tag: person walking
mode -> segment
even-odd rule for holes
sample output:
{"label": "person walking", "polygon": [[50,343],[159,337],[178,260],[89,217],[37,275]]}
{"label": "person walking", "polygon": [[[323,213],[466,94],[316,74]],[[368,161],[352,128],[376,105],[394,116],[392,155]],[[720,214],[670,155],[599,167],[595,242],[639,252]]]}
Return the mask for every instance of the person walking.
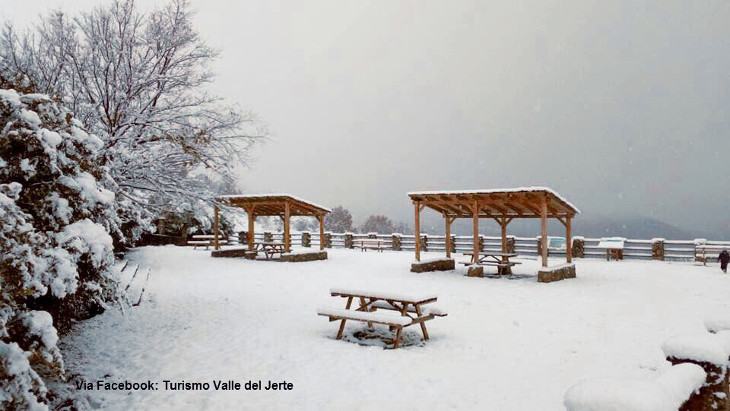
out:
{"label": "person walking", "polygon": [[719,255],[718,259],[719,259],[720,263],[720,267],[723,272],[723,273],[727,273],[727,270],[728,262],[730,262],[730,254],[727,249],[724,249]]}

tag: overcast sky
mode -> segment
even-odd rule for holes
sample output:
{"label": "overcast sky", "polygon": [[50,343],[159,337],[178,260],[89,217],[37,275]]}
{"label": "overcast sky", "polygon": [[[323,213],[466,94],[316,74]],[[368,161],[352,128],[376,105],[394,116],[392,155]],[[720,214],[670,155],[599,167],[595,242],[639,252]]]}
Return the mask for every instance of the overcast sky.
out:
{"label": "overcast sky", "polygon": [[[690,229],[730,229],[730,2],[726,1],[427,1],[236,1],[211,0],[195,2],[197,28],[208,44],[221,50],[213,91],[258,113],[270,126],[273,140],[257,149],[255,163],[243,178],[243,187],[250,192],[286,192],[329,206],[343,205],[351,210],[359,223],[369,214],[382,213],[411,224],[413,211],[405,192],[417,190],[494,188],[539,185],[550,186],[578,206],[585,216],[600,214],[636,214],[649,216]],[[48,8],[60,6],[71,13],[102,1],[0,0],[0,18],[24,25]],[[138,1],[142,10],[165,2],[159,1]]]}

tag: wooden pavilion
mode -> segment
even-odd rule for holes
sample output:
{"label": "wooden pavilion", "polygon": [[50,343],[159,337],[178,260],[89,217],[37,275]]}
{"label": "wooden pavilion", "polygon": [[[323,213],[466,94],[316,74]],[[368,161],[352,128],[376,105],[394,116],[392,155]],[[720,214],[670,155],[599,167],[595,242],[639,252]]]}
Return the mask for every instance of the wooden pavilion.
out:
{"label": "wooden pavilion", "polygon": [[[320,231],[320,250],[324,250],[324,216],[331,211],[326,208],[287,194],[259,194],[257,195],[231,195],[219,196],[215,200],[224,205],[245,209],[248,216],[248,250],[253,250],[254,244],[254,221],[257,216],[278,216],[284,221],[284,249],[286,253],[291,250],[290,227],[290,216],[312,216],[318,219]],[[214,242],[215,250],[219,250],[219,207],[215,205],[214,214]]]}
{"label": "wooden pavilion", "polygon": [[[425,206],[439,213],[445,218],[445,233],[448,245],[451,223],[458,218],[473,218],[473,251],[475,256],[479,255],[479,237],[478,226],[480,218],[492,218],[501,226],[502,253],[507,253],[507,226],[514,218],[541,218],[541,233],[542,237],[540,253],[542,257],[542,266],[547,268],[547,218],[554,218],[560,221],[566,228],[566,259],[569,264],[572,260],[571,219],[580,212],[577,208],[550,188],[544,187],[525,187],[523,188],[453,191],[428,191],[408,193],[415,207],[415,252],[416,260],[420,261],[420,215]],[[446,246],[446,258],[452,257],[450,247]]]}

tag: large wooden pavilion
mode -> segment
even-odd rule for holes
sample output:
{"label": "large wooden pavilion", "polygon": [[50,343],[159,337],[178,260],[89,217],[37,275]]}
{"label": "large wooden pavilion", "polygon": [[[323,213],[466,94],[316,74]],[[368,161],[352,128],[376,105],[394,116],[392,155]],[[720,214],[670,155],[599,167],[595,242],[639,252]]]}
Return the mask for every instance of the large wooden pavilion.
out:
{"label": "large wooden pavilion", "polygon": [[[514,218],[541,218],[541,246],[542,266],[547,268],[547,218],[558,219],[566,228],[566,259],[569,264],[572,260],[571,219],[580,212],[577,208],[550,188],[544,187],[524,187],[522,188],[452,191],[428,191],[408,193],[415,207],[415,231],[416,239],[420,239],[420,212],[427,207],[441,214],[445,220],[445,237],[450,239],[450,225],[457,218],[473,218],[473,238],[474,256],[479,255],[479,218],[493,218],[501,227],[502,253],[507,252],[507,226]],[[415,259],[420,262],[420,240],[415,243]],[[450,247],[446,246],[446,258],[452,257]]]}
{"label": "large wooden pavilion", "polygon": [[[320,231],[320,250],[324,250],[324,216],[331,211],[326,208],[287,194],[256,194],[254,195],[227,195],[216,197],[216,201],[226,206],[244,208],[248,216],[248,249],[253,251],[254,243],[254,221],[257,216],[279,216],[284,221],[284,249],[286,253],[291,250],[290,229],[290,216],[312,216],[318,219]],[[219,207],[215,205],[214,214],[214,249],[219,250]]]}

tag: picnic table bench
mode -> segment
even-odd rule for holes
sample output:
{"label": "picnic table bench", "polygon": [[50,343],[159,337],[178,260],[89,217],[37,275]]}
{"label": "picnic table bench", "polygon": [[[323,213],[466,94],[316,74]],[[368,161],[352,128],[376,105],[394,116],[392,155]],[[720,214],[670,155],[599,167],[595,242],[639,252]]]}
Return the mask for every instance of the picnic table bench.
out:
{"label": "picnic table bench", "polygon": [[478,254],[478,258],[475,259],[474,252],[467,251],[463,253],[466,256],[471,256],[471,262],[461,262],[461,264],[468,266],[476,264],[486,266],[497,266],[499,275],[507,274],[512,275],[511,267],[522,263],[508,260],[518,255],[514,253],[493,253],[487,252]]}
{"label": "picnic table bench", "polygon": [[[371,328],[374,324],[388,325],[391,331],[396,330],[396,336],[393,343],[393,348],[398,348],[403,328],[416,324],[420,324],[424,339],[428,341],[429,337],[425,322],[437,316],[444,316],[448,314],[443,310],[434,306],[425,307],[423,306],[437,301],[437,296],[433,294],[399,294],[384,292],[360,291],[341,289],[330,289],[331,296],[346,298],[347,300],[345,309],[327,308],[318,308],[318,315],[329,317],[329,321],[341,321],[336,337],[341,340],[347,319],[364,322]],[[350,309],[354,299],[359,299],[359,307],[354,310]],[[379,313],[378,310],[384,310],[392,313]],[[400,315],[393,315],[392,311],[397,313]]]}
{"label": "picnic table bench", "polygon": [[[193,245],[195,250],[199,246],[205,246],[207,251],[210,246],[215,246],[215,235],[193,235],[191,240],[187,241],[187,245]],[[223,245],[228,244],[227,240],[219,238],[219,245]]]}
{"label": "picnic table bench", "polygon": [[253,250],[246,251],[246,254],[250,254],[254,259],[261,252],[268,261],[276,254],[281,254],[285,252],[285,244],[276,242],[259,242],[254,244]]}
{"label": "picnic table bench", "polygon": [[379,251],[377,252],[381,252],[385,247],[385,242],[386,240],[374,238],[364,238],[360,239],[353,239],[353,248],[360,248],[363,253],[367,249],[374,249]]}

